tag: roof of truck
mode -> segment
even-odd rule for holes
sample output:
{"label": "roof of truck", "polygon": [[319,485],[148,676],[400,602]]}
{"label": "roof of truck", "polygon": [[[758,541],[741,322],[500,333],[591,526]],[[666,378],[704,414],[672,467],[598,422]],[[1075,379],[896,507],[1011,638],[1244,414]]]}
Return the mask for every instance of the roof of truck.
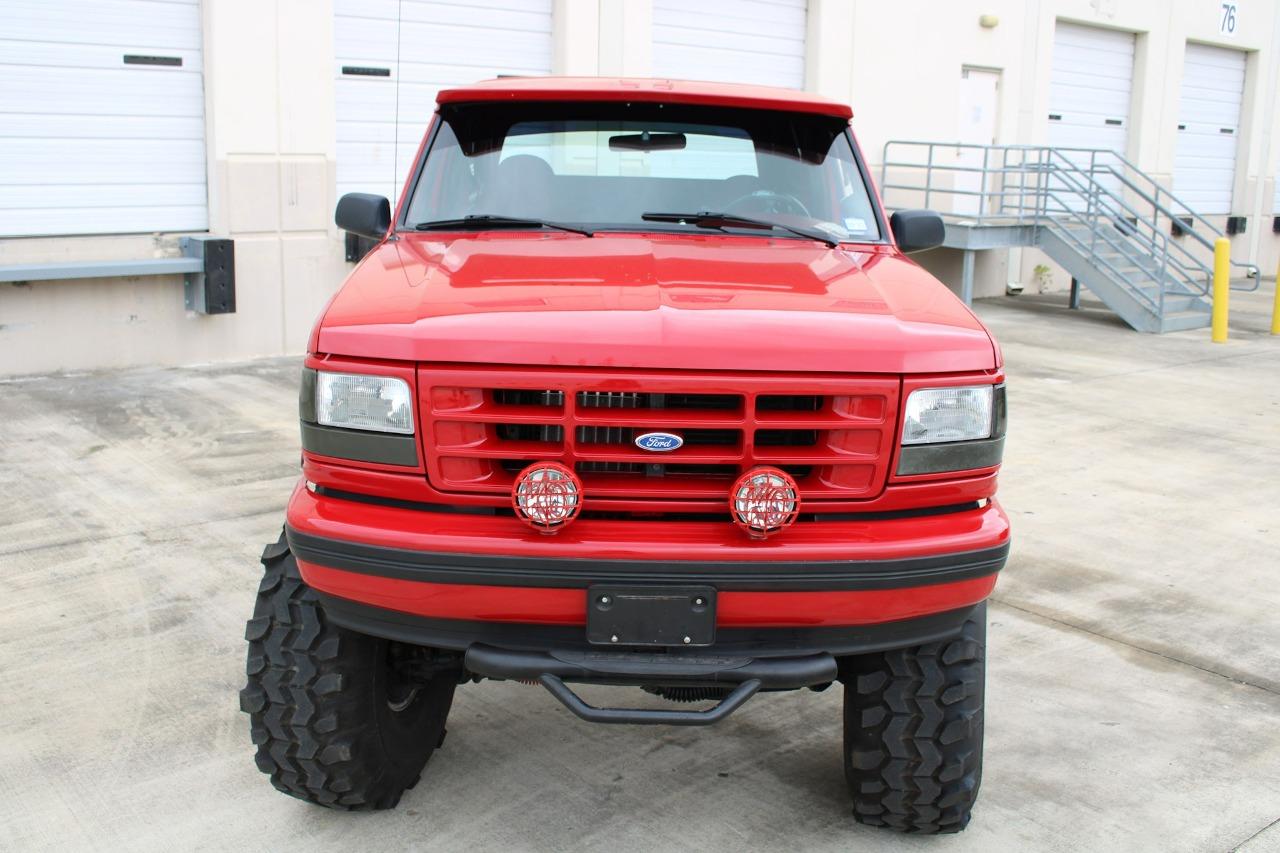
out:
{"label": "roof of truck", "polygon": [[815,113],[848,119],[853,115],[847,104],[798,90],[754,85],[662,79],[591,77],[512,77],[492,79],[440,91],[436,100],[441,104],[482,101],[511,101],[534,100],[557,101],[634,101],[684,103]]}

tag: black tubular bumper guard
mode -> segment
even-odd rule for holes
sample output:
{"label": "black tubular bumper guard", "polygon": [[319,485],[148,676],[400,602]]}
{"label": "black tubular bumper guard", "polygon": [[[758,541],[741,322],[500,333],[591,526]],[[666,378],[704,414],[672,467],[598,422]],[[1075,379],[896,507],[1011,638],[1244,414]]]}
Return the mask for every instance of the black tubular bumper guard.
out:
{"label": "black tubular bumper guard", "polygon": [[643,709],[601,708],[587,704],[556,675],[544,674],[539,677],[539,682],[573,713],[585,721],[600,723],[685,725],[710,725],[723,719],[737,709],[760,689],[762,683],[757,679],[750,679],[739,684],[714,707],[703,711],[686,711]]}
{"label": "black tubular bumper guard", "polygon": [[[708,725],[724,719],[762,688],[790,689],[828,683],[837,678],[837,665],[833,655],[822,653],[797,657],[760,659],[712,654],[664,654],[591,651],[515,651],[475,643],[465,653],[465,667],[473,673],[496,679],[536,680],[578,717],[591,722],[608,723],[685,725]],[[705,711],[599,708],[586,703],[566,685],[566,680],[597,684],[722,685],[734,688],[714,707]]]}

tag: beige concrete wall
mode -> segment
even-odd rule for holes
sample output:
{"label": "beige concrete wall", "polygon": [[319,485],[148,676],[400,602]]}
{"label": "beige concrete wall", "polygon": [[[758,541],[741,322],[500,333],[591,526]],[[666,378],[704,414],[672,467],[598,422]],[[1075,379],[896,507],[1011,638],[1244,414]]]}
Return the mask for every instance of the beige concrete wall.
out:
{"label": "beige concrete wall", "polygon": [[[211,318],[184,311],[179,277],[0,285],[0,376],[137,364],[177,364],[302,351],[311,322],[348,271],[333,221],[335,153],[332,0],[205,0],[204,25],[210,232],[236,240],[238,312]],[[807,86],[853,104],[857,134],[878,179],[883,143],[892,138],[947,140],[957,135],[957,96],[962,66],[996,69],[1001,75],[998,138],[1002,143],[1035,143],[1046,139],[1052,39],[1057,19],[1122,29],[1138,33],[1129,157],[1166,184],[1171,180],[1183,48],[1188,39],[1251,51],[1237,172],[1236,213],[1249,216],[1248,232],[1232,241],[1235,258],[1259,263],[1269,273],[1280,259],[1280,240],[1270,231],[1274,182],[1280,158],[1280,112],[1275,109],[1280,76],[1280,13],[1273,2],[1243,0],[1240,35],[1229,40],[1218,36],[1218,4],[1204,0],[860,0],[809,0]],[[554,0],[554,62],[557,73],[645,76],[651,73],[651,0]],[[119,259],[177,254],[177,234],[0,240],[0,263]],[[1037,288],[1034,269],[1047,260],[1038,251],[988,252],[977,264],[977,295],[1000,293],[1011,278]],[[918,259],[958,288],[959,255],[934,251]],[[979,26],[984,14],[999,19],[995,27]],[[1058,270],[1055,286],[1066,287],[1066,277]]]}
{"label": "beige concrete wall", "polygon": [[[1010,253],[1005,251],[982,251],[975,254],[974,276],[976,297],[993,296],[1004,292],[1006,282],[1017,278],[1010,273]],[[955,291],[959,291],[962,278],[963,253],[958,250],[941,248],[913,254],[912,259]]]}
{"label": "beige concrete wall", "polygon": [[652,4],[647,0],[628,2],[616,0],[599,0],[599,31],[598,74],[610,76],[650,76],[652,63]]}
{"label": "beige concrete wall", "polygon": [[1262,52],[1251,70],[1256,69],[1256,78],[1263,88],[1255,95],[1260,106],[1255,117],[1254,132],[1256,136],[1256,156],[1250,158],[1250,179],[1259,189],[1250,222],[1254,227],[1249,238],[1255,241],[1251,259],[1261,267],[1264,276],[1274,276],[1280,263],[1280,236],[1272,232],[1272,219],[1280,214],[1274,203],[1277,184],[1280,180],[1280,47],[1280,9],[1273,9],[1271,49]]}
{"label": "beige concrete wall", "polygon": [[593,76],[600,73],[600,57],[602,41],[601,5],[598,0],[553,0],[553,62],[557,73],[572,76]]}

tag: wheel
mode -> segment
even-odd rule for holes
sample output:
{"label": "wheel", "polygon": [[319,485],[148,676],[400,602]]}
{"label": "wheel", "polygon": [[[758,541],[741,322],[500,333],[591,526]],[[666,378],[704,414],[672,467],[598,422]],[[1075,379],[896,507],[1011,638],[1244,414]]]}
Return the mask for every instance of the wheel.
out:
{"label": "wheel", "polygon": [[980,786],[982,763],[986,602],[975,608],[959,636],[943,642],[842,659],[841,679],[844,683],[844,755],[845,773],[854,804],[855,819],[865,824],[888,827],[903,832],[932,833],[958,832],[967,825]]}
{"label": "wheel", "polygon": [[256,764],[278,790],[312,803],[343,810],[393,809],[405,791],[415,784],[434,749],[442,743],[461,663],[427,650],[359,634],[328,622],[314,592],[303,583],[283,538],[263,554],[264,575],[258,591],[253,617],[246,626],[248,683],[240,693],[241,709],[250,715],[252,742],[257,745]]}

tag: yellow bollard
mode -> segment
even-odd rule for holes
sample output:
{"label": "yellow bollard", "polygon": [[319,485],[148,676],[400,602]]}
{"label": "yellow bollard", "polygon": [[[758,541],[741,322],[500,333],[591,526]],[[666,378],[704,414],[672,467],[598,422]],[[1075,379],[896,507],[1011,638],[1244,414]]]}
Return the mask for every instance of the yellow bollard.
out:
{"label": "yellow bollard", "polygon": [[1214,247],[1214,271],[1212,285],[1212,341],[1216,343],[1226,342],[1228,337],[1230,242],[1226,237],[1216,239]]}
{"label": "yellow bollard", "polygon": [[1272,322],[1270,332],[1273,335],[1280,335],[1280,264],[1278,262],[1276,284],[1274,298]]}

